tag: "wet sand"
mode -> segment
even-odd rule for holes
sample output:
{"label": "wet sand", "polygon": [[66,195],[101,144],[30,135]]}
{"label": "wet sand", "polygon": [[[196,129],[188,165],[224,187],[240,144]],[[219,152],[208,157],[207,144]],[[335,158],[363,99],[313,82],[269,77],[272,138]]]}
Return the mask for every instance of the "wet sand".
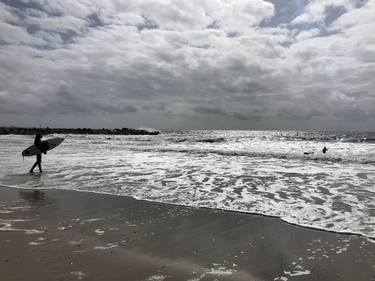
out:
{"label": "wet sand", "polygon": [[174,280],[204,281],[209,280],[308,280],[331,281],[335,280],[362,281],[375,280],[375,244],[359,236],[333,233],[300,227],[288,224],[277,218],[255,215],[170,205],[136,200],[132,198],[99,194],[56,190],[41,191],[35,190],[18,190],[0,187],[0,280],[39,280],[146,280],[151,281]]}

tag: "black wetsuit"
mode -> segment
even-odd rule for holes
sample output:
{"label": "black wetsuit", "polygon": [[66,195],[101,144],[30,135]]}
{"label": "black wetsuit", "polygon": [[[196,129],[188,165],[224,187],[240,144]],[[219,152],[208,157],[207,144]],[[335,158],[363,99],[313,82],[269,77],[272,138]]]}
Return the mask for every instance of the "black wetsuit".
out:
{"label": "black wetsuit", "polygon": [[[36,137],[34,141],[34,145],[42,152],[43,152],[42,149],[42,145],[41,138]],[[37,161],[35,162],[40,163],[41,163],[42,159],[41,153],[36,155]]]}
{"label": "black wetsuit", "polygon": [[42,146],[41,135],[37,135],[35,138],[34,143],[34,145],[42,152],[36,155],[36,161],[30,171],[32,173],[35,167],[37,166],[39,167],[39,171],[42,172],[41,164],[42,160],[42,156],[41,153],[46,153],[43,148]]}

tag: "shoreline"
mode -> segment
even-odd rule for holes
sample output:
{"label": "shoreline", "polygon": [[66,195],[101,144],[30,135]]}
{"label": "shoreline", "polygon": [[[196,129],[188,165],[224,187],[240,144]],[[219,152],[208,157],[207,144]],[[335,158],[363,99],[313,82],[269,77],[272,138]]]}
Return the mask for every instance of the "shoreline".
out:
{"label": "shoreline", "polygon": [[192,281],[204,280],[351,280],[364,281],[375,280],[375,244],[360,236],[336,233],[292,225],[276,217],[167,204],[134,199],[130,197],[68,190],[51,190],[17,189],[0,186],[0,267],[7,280],[184,280]]}
{"label": "shoreline", "polygon": [[[150,200],[144,199],[139,199],[131,196],[120,194],[116,194],[107,192],[89,191],[85,190],[67,189],[61,189],[39,188],[38,191],[48,191],[52,190],[83,193],[102,195],[107,196],[122,197],[142,202],[149,203],[154,203],[164,205],[169,205],[177,207],[182,207],[196,209],[200,209],[210,211],[217,211],[226,213],[230,213],[242,215],[258,216],[268,218],[277,219],[286,224],[288,224],[291,226],[302,228],[310,230],[327,232],[329,233],[342,235],[355,236],[369,241],[370,242],[375,244],[375,238],[369,237],[363,234],[354,232],[350,232],[336,231],[328,229],[320,228],[312,226],[304,225],[299,224],[288,221],[279,216],[260,213],[235,210],[217,208],[203,207],[187,205],[157,201]],[[19,190],[28,191],[32,191],[36,189],[23,187],[11,186],[5,185],[0,183],[0,189],[2,188]]]}

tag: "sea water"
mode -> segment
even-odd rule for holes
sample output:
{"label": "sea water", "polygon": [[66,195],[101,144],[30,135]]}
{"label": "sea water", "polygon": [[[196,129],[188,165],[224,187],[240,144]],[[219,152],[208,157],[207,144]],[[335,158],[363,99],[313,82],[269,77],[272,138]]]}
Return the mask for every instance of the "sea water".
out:
{"label": "sea water", "polygon": [[[18,188],[51,189],[67,189],[130,196],[139,199],[198,207],[203,207],[276,216],[286,221],[294,224],[333,231],[359,234],[375,239],[375,133],[356,132],[272,131],[162,131],[160,135],[152,136],[88,135],[53,135],[45,137],[64,137],[66,141],[43,157],[43,174],[28,172],[35,160],[35,156],[22,159],[21,151],[33,143],[33,136],[8,135],[0,136],[0,185]],[[322,150],[325,145],[329,149],[325,155]]]}

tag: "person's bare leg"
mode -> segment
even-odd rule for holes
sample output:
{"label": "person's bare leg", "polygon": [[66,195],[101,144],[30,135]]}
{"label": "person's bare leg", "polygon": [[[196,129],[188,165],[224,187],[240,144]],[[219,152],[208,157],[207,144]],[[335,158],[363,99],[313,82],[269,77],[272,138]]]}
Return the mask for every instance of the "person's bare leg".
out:
{"label": "person's bare leg", "polygon": [[29,172],[32,173],[33,173],[34,168],[38,165],[38,161],[37,163],[36,161],[32,167]]}
{"label": "person's bare leg", "polygon": [[42,159],[42,155],[40,154],[38,155],[37,156],[37,162],[39,169],[40,173],[42,173],[42,169],[41,165]]}

